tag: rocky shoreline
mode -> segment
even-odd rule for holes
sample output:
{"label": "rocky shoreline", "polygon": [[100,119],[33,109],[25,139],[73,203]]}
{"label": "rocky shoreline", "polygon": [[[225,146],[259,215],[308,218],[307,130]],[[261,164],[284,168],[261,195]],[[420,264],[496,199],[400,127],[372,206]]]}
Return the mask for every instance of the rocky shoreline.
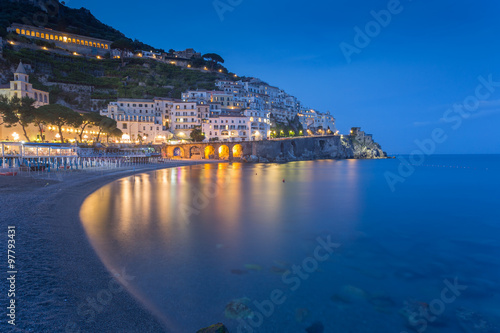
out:
{"label": "rocky shoreline", "polygon": [[283,163],[295,161],[302,161],[326,159],[382,159],[389,158],[386,152],[382,150],[381,146],[372,139],[371,135],[361,135],[342,136],[330,137],[324,140],[319,140],[317,145],[310,147],[298,147],[292,143],[289,147],[282,146],[281,152],[277,154],[266,152],[259,152],[256,154],[242,156],[242,161],[249,163]]}

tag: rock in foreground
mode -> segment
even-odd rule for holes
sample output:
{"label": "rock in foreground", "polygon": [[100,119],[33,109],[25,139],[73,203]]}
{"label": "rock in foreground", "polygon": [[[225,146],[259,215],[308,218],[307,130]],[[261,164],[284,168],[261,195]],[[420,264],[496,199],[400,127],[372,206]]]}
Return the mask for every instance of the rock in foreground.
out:
{"label": "rock in foreground", "polygon": [[221,323],[217,323],[219,324],[212,325],[208,327],[200,329],[195,333],[229,333],[229,332],[225,326]]}

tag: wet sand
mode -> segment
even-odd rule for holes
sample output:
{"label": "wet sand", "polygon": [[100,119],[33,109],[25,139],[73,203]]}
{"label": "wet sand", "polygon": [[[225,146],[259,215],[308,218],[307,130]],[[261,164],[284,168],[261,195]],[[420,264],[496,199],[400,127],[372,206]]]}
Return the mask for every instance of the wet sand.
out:
{"label": "wet sand", "polygon": [[[0,325],[0,331],[27,332],[167,332],[166,328],[122,287],[115,281],[126,281],[126,272],[108,272],[91,246],[79,218],[80,206],[88,195],[109,182],[134,174],[134,169],[128,170],[97,172],[72,172],[56,179],[44,179],[28,177],[0,177],[0,185],[1,229],[5,236],[0,236],[0,249],[6,259],[7,249],[7,225],[16,227],[16,267],[18,271],[16,285],[16,326],[9,325],[4,320]],[[168,164],[137,167],[135,173],[176,166]],[[8,287],[6,280],[2,279],[0,290],[6,296]],[[3,295],[1,307],[6,310],[8,299]],[[6,262],[0,266],[5,267]]]}

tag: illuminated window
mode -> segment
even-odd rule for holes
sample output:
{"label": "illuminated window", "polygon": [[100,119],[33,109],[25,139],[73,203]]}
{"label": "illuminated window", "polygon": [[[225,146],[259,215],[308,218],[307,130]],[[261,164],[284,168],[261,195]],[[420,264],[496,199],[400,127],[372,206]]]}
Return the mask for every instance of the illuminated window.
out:
{"label": "illuminated window", "polygon": [[21,30],[21,34],[25,34],[25,30]]}
{"label": "illuminated window", "polygon": [[31,36],[35,37],[35,32],[33,31],[31,31]]}
{"label": "illuminated window", "polygon": [[97,43],[97,47],[100,48],[101,47],[100,43]]}
{"label": "illuminated window", "polygon": [[53,40],[54,38],[54,36],[52,35],[50,35],[50,39]]}
{"label": "illuminated window", "polygon": [[43,32],[41,35],[41,38],[45,38],[45,34]]}
{"label": "illuminated window", "polygon": [[36,32],[36,37],[40,37],[40,33],[38,32]]}
{"label": "illuminated window", "polygon": [[105,45],[105,49],[108,49],[108,45],[106,43]]}
{"label": "illuminated window", "polygon": [[88,46],[88,41],[85,41],[85,45]]}
{"label": "illuminated window", "polygon": [[20,34],[20,29],[16,29],[16,33],[19,34]]}
{"label": "illuminated window", "polygon": [[96,47],[96,43],[94,41],[93,46],[94,47]]}
{"label": "illuminated window", "polygon": [[67,42],[67,37],[64,36],[63,39],[64,42]]}
{"label": "illuminated window", "polygon": [[80,44],[80,40],[77,39],[76,42],[78,44]]}

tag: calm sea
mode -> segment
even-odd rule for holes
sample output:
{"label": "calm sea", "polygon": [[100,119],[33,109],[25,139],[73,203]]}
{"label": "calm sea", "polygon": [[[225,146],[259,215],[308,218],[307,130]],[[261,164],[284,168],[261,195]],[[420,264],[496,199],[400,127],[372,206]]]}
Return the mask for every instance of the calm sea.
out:
{"label": "calm sea", "polygon": [[[105,186],[87,198],[81,210],[81,217],[90,240],[109,271],[120,272],[124,269],[133,278],[126,288],[163,320],[171,332],[190,332],[222,321],[232,332],[482,332],[500,332],[500,155],[445,155],[429,157],[412,171],[398,172],[401,160],[355,160],[294,162],[285,164],[236,164],[204,165],[161,170],[122,179]],[[387,180],[388,173],[400,180],[391,187]]]}

